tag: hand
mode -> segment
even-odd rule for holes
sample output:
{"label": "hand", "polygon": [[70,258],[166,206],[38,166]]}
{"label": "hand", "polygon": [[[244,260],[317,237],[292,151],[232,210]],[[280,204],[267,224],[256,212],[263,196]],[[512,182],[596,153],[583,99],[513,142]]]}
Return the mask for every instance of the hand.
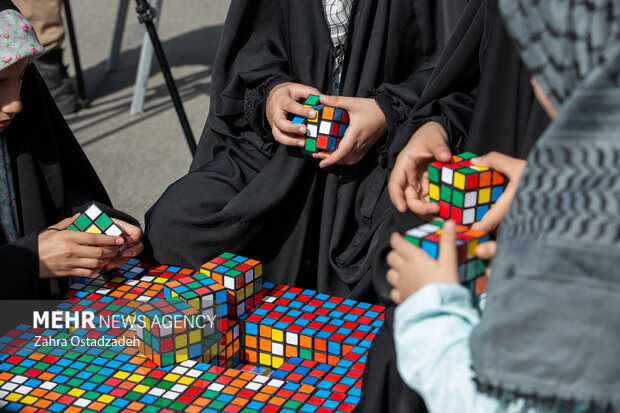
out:
{"label": "hand", "polygon": [[484,216],[481,220],[472,225],[472,229],[488,232],[495,230],[499,225],[506,214],[517,189],[522,174],[527,164],[527,161],[515,158],[495,152],[491,152],[484,156],[471,159],[473,165],[489,167],[503,174],[510,180],[502,195],[498,199],[495,204]]}
{"label": "hand", "polygon": [[447,133],[441,124],[432,121],[425,124],[414,133],[409,142],[399,154],[388,183],[388,190],[392,202],[399,212],[404,213],[408,208],[416,214],[427,219],[432,219],[431,215],[440,212],[437,204],[429,203],[428,190],[428,165],[434,161],[449,162],[452,158],[451,152],[447,143],[448,139]]}
{"label": "hand", "polygon": [[320,100],[323,104],[341,108],[347,110],[349,114],[350,122],[345,134],[336,150],[332,152],[317,152],[312,156],[322,160],[318,166],[325,168],[336,164],[353,165],[359,162],[367,152],[387,131],[385,115],[373,98],[363,98],[321,95]]}
{"label": "hand", "polygon": [[386,275],[387,281],[394,287],[390,294],[392,300],[398,305],[426,285],[433,283],[458,283],[458,259],[456,245],[456,224],[451,221],[446,221],[443,227],[443,232],[440,240],[438,260],[434,260],[428,253],[405,240],[400,234],[394,233],[391,238],[391,245],[393,249],[387,256],[387,262],[390,267]]}
{"label": "hand", "polygon": [[314,110],[302,105],[298,100],[307,98],[311,94],[320,95],[320,92],[315,88],[291,82],[286,82],[274,87],[269,94],[266,103],[266,117],[272,129],[272,133],[276,141],[284,145],[301,147],[305,147],[305,138],[296,137],[295,134],[300,135],[305,135],[306,131],[306,127],[299,124],[295,124],[287,119],[288,114],[293,114],[313,118],[316,116]]}
{"label": "hand", "polygon": [[38,239],[40,278],[51,278],[69,276],[89,277],[96,274],[116,256],[119,248],[124,242],[122,237],[111,236],[107,235],[65,230],[80,214],[76,214],[72,217],[66,219],[51,227],[53,229],[40,233]]}
{"label": "hand", "polygon": [[138,227],[116,218],[111,219],[124,231],[127,238],[126,244],[120,253],[109,262],[105,267],[106,270],[117,268],[123,265],[131,258],[136,256],[141,253],[144,248],[144,244],[140,240],[143,234],[142,230]]}
{"label": "hand", "polygon": [[[496,241],[488,241],[480,244],[476,247],[476,256],[483,260],[489,260],[493,258],[496,252],[497,246]],[[491,267],[492,266],[488,265],[485,272],[486,276],[490,276],[491,272]]]}

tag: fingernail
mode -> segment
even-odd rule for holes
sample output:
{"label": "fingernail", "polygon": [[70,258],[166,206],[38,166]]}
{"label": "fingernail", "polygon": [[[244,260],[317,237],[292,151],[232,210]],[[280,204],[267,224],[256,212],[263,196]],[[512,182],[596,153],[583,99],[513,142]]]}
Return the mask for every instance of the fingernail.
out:
{"label": "fingernail", "polygon": [[298,141],[298,146],[300,147],[304,147],[305,143],[304,141]]}
{"label": "fingernail", "polygon": [[315,111],[313,110],[309,110],[308,112],[308,116],[309,118],[313,118],[316,117]]}
{"label": "fingernail", "polygon": [[456,225],[454,221],[449,220],[444,223],[443,228],[444,232],[454,232],[456,229]]}
{"label": "fingernail", "polygon": [[306,128],[302,126],[302,127],[299,128],[300,135],[301,134],[305,134],[306,132]]}
{"label": "fingernail", "polygon": [[443,151],[437,156],[444,158],[449,158],[451,157],[451,153],[447,151]]}
{"label": "fingernail", "polygon": [[325,95],[321,94],[320,96],[320,100],[325,103],[328,103],[330,99],[327,95]]}
{"label": "fingernail", "polygon": [[116,238],[115,243],[115,244],[119,246],[124,244],[124,239],[119,237],[120,238]]}
{"label": "fingernail", "polygon": [[472,164],[476,164],[476,163],[480,162],[481,158],[482,157],[473,157],[475,158],[471,158],[470,161]]}

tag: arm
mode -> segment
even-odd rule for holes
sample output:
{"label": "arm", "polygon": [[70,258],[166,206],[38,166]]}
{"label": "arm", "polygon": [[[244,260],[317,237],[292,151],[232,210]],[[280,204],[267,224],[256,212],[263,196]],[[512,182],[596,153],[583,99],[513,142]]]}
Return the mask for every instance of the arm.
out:
{"label": "arm", "polygon": [[486,412],[503,411],[499,401],[477,392],[471,368],[471,356],[469,346],[469,336],[473,327],[479,322],[478,314],[471,306],[470,293],[467,289],[457,284],[441,284],[435,283],[424,287],[396,308],[394,330],[398,369],[404,381],[422,396],[430,412]]}

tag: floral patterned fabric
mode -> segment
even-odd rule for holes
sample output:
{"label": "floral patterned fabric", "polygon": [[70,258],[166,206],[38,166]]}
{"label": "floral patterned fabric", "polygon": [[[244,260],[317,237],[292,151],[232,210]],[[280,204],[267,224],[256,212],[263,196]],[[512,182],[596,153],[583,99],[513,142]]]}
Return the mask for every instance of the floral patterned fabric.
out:
{"label": "floral patterned fabric", "polygon": [[0,14],[0,70],[1,70],[27,57],[36,57],[44,53],[44,49],[37,39],[35,31],[32,25],[17,11],[10,9],[5,9]]}
{"label": "floral patterned fabric", "polygon": [[2,134],[0,138],[0,221],[6,237],[9,243],[13,241],[19,237],[17,212],[16,205],[15,192],[14,192],[10,158],[7,150],[6,139],[6,135]]}

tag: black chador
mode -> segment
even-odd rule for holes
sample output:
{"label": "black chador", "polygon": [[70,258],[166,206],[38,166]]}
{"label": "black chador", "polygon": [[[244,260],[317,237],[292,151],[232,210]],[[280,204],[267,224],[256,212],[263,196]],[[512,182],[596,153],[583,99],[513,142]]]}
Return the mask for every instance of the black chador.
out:
{"label": "black chador", "polygon": [[289,81],[315,87],[325,93],[329,93],[336,51],[331,42],[322,1],[261,0],[257,1],[232,1],[213,70],[210,113],[190,173],[172,185],[146,215],[146,232],[154,258],[161,262],[196,267],[225,250],[263,260],[267,280],[321,291],[345,297],[373,300],[370,276],[372,257],[377,244],[376,235],[381,228],[390,204],[386,189],[388,173],[388,151],[396,151],[406,143],[395,133],[421,94],[444,43],[467,2],[463,0],[354,1],[349,25],[340,94],[355,97],[374,97],[386,116],[389,132],[355,166],[337,166],[322,170],[315,159],[301,154],[299,148],[287,147],[274,142],[265,115],[265,100],[274,85]]}

